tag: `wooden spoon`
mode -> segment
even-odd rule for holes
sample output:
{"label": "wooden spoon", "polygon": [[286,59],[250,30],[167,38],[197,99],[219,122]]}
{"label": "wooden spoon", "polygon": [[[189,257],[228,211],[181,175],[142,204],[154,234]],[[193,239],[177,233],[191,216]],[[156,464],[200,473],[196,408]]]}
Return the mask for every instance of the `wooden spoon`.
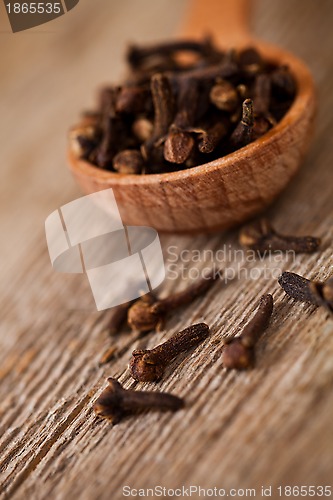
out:
{"label": "wooden spoon", "polygon": [[258,140],[229,155],[208,163],[185,170],[170,173],[147,175],[130,175],[114,173],[96,167],[76,157],[69,151],[69,163],[74,175],[84,192],[88,194],[107,188],[113,188],[123,222],[128,225],[148,225],[165,232],[208,232],[229,228],[242,222],[265,209],[281,193],[298,169],[310,141],[316,104],[312,77],[306,66],[294,56],[274,46],[258,41],[251,36],[247,28],[249,5],[248,0],[193,0],[188,20],[182,32],[183,36],[199,38],[208,33],[212,34],[215,42],[223,48],[255,46],[265,58],[275,63],[288,65],[297,83],[297,95],[290,109],[279,123]]}

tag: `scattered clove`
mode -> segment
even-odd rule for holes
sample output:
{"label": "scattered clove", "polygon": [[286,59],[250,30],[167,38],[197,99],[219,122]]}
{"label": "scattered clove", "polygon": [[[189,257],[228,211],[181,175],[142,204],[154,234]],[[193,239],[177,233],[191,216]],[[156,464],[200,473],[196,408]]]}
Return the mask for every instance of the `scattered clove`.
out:
{"label": "scattered clove", "polygon": [[129,309],[127,319],[128,323],[133,330],[140,332],[147,332],[155,328],[159,330],[162,328],[166,314],[176,308],[188,304],[201,294],[205,293],[219,276],[219,272],[212,271],[209,275],[180,292],[172,295],[164,299],[156,299],[147,294],[143,297],[137,300]]}
{"label": "scattered clove", "polygon": [[254,316],[244,328],[242,333],[239,337],[227,339],[224,341],[225,347],[223,353],[223,363],[226,368],[239,370],[246,369],[253,367],[255,359],[255,353],[254,348],[258,340],[267,327],[269,323],[273,310],[273,297],[269,294],[268,294],[261,297],[257,311]]}
{"label": "scattered clove", "polygon": [[152,382],[160,379],[169,363],[179,354],[196,346],[204,340],[209,334],[209,327],[204,323],[192,325],[178,333],[162,344],[151,350],[137,350],[133,351],[130,366],[131,375],[135,380],[143,382]]}
{"label": "scattered clove", "polygon": [[308,302],[318,306],[323,306],[331,313],[333,313],[333,276],[324,282],[309,280],[295,273],[287,272],[283,272],[281,276],[279,277],[278,282],[285,292],[288,295],[296,300],[304,302]]}
{"label": "scattered clove", "polygon": [[267,251],[293,251],[296,253],[311,253],[317,251],[320,245],[321,241],[319,238],[308,236],[299,237],[282,235],[276,232],[268,220],[263,218],[263,219],[241,229],[239,236],[239,241],[241,245],[250,249],[263,253]]}
{"label": "scattered clove", "polygon": [[179,397],[166,393],[159,392],[126,390],[115,378],[108,378],[109,385],[103,392],[96,401],[93,408],[96,415],[100,417],[108,420],[114,425],[120,422],[123,417],[143,410],[150,409],[160,411],[176,411],[180,409],[184,406],[184,401]]}
{"label": "scattered clove", "polygon": [[147,294],[142,297],[133,303],[133,305],[129,308],[127,316],[127,321],[132,330],[139,332],[147,332],[155,328],[160,330],[162,326],[162,317],[156,312],[152,309],[153,303],[157,300],[153,298],[148,294]]}

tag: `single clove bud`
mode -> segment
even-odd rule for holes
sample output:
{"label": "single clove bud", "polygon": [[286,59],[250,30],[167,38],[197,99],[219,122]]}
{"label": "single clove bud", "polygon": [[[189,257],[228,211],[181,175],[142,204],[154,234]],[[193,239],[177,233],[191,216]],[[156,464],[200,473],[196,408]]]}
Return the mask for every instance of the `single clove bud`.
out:
{"label": "single clove bud", "polygon": [[88,159],[90,154],[98,143],[99,137],[99,132],[95,124],[90,123],[82,126],[73,127],[70,131],[69,134],[70,147],[75,156],[79,158],[83,158]]}
{"label": "single clove bud", "polygon": [[264,218],[253,224],[242,228],[239,235],[239,243],[243,246],[261,253],[268,251],[293,251],[296,253],[311,253],[315,251],[319,248],[321,241],[319,238],[308,236],[299,237],[282,235],[276,232],[268,220]]}
{"label": "single clove bud", "polygon": [[296,300],[304,302],[308,302],[318,306],[323,306],[331,313],[333,313],[333,276],[324,282],[309,280],[295,273],[287,272],[283,272],[281,276],[279,277],[278,282],[283,289],[288,295]]}
{"label": "single clove bud", "polygon": [[117,151],[121,123],[119,119],[116,115],[116,111],[115,106],[119,88],[113,87],[115,88],[108,88],[103,90],[101,94],[101,104],[104,105],[102,118],[101,120],[102,138],[96,153],[96,161],[98,165],[103,168],[110,168],[114,156]]}
{"label": "single clove bud", "polygon": [[261,137],[269,131],[276,123],[275,119],[270,115],[269,116],[265,116],[261,115],[262,116],[255,117],[253,129],[253,140],[256,140]]}
{"label": "single clove bud", "polygon": [[174,97],[170,83],[167,77],[162,74],[154,74],[151,79],[151,90],[154,107],[154,123],[153,134],[154,140],[157,140],[166,134],[174,116]]}
{"label": "single clove bud", "polygon": [[219,109],[231,113],[235,110],[238,104],[239,100],[237,89],[230,82],[226,80],[220,79],[215,84],[210,91],[210,101]]}
{"label": "single clove bud", "polygon": [[228,131],[228,127],[226,121],[221,119],[220,121],[215,123],[209,127],[205,130],[199,131],[198,136],[198,150],[202,153],[208,154],[212,152],[217,146],[223,138],[227,135]]}
{"label": "single clove bud", "polygon": [[286,97],[293,98],[296,93],[296,84],[294,79],[287,66],[285,65],[275,69],[272,73],[271,77],[271,81],[272,85],[280,97],[281,96]]}
{"label": "single clove bud", "polygon": [[192,325],[178,333],[162,344],[151,350],[137,350],[133,351],[130,366],[131,375],[135,380],[145,382],[152,382],[160,379],[169,363],[179,354],[196,346],[204,340],[209,334],[209,328],[207,324],[203,323]]}
{"label": "single clove bud", "polygon": [[258,340],[269,324],[273,309],[273,297],[269,294],[268,294],[261,297],[257,311],[252,319],[244,328],[242,334],[236,338],[227,339],[224,341],[225,345],[223,353],[223,363],[226,368],[241,370],[253,367],[255,359],[255,353],[254,348]]}
{"label": "single clove bud", "polygon": [[129,309],[127,315],[127,321],[132,330],[139,332],[147,332],[155,328],[160,329],[162,325],[162,316],[156,312],[152,310],[152,304],[157,300],[149,295],[151,294],[147,294],[142,297],[133,303]]}
{"label": "single clove bud", "polygon": [[139,117],[133,122],[132,129],[133,133],[137,139],[144,142],[148,140],[152,136],[153,130],[153,125],[152,121],[147,118],[143,117]]}
{"label": "single clove bud", "polygon": [[267,133],[276,123],[276,121],[270,112],[271,98],[271,80],[270,75],[266,73],[258,74],[255,80],[253,92],[254,123],[253,130],[253,140],[255,140]]}
{"label": "single clove bud", "polygon": [[243,71],[249,75],[252,76],[263,70],[264,66],[264,62],[258,51],[254,47],[250,47],[242,50],[238,55],[238,63]]}
{"label": "single clove bud", "polygon": [[179,397],[166,393],[147,391],[142,391],[126,390],[116,379],[108,378],[109,385],[96,401],[93,408],[96,415],[110,421],[114,425],[120,422],[124,416],[135,413],[140,410],[151,409],[161,411],[176,411],[180,409],[184,406],[184,401]]}
{"label": "single clove bud", "polygon": [[152,134],[146,142],[141,146],[142,153],[145,159],[149,158],[153,149],[154,149],[156,143],[166,136],[166,135],[174,117],[174,106],[175,108],[174,98],[170,82],[167,76],[158,72],[151,77],[151,91],[154,109],[154,121]]}
{"label": "single clove bud", "polygon": [[194,139],[189,130],[194,124],[200,92],[198,79],[188,78],[179,81],[178,98],[178,110],[173,122],[169,128],[169,132],[164,145],[164,157],[166,161],[179,164],[183,163],[190,157],[195,145]]}
{"label": "single clove bud", "polygon": [[242,105],[242,116],[241,120],[236,127],[232,133],[230,139],[231,145],[236,148],[239,148],[245,146],[251,142],[253,138],[253,127],[254,123],[253,108],[253,103],[251,99],[246,99]]}
{"label": "single clove bud", "polygon": [[113,159],[113,167],[118,173],[123,174],[140,174],[144,166],[144,160],[139,150],[129,149],[128,150],[124,150],[116,154]]}
{"label": "single clove bud", "polygon": [[210,38],[205,38],[202,43],[192,40],[179,40],[143,47],[139,47],[135,45],[130,46],[128,50],[127,57],[128,63],[134,68],[136,68],[143,64],[147,58],[159,56],[170,56],[177,52],[187,51],[204,55],[205,56],[216,52],[216,49],[212,46],[212,42]]}
{"label": "single clove bud", "polygon": [[170,311],[178,307],[188,304],[201,294],[205,293],[219,276],[219,273],[212,271],[209,275],[203,278],[199,281],[193,284],[183,291],[172,295],[164,299],[157,300],[147,295],[138,300],[132,305],[128,311],[127,321],[132,329],[141,332],[147,332],[155,328],[161,329],[166,314]]}
{"label": "single clove bud", "polygon": [[186,131],[179,129],[174,125],[170,127],[169,133],[164,145],[164,156],[165,160],[172,163],[181,164],[187,161],[188,158],[190,157],[195,145],[194,139],[190,133]]}
{"label": "single clove bud", "polygon": [[267,116],[269,113],[269,109],[271,97],[271,82],[270,75],[263,73],[265,74],[259,74],[256,78],[254,86],[253,106],[254,110],[254,114],[257,118],[257,116]]}

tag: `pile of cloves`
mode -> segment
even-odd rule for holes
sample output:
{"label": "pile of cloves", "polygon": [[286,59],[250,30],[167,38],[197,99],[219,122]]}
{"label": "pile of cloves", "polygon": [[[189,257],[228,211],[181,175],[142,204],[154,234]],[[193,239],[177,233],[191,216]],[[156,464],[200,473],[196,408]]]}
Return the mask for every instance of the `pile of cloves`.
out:
{"label": "pile of cloves", "polygon": [[85,113],[81,124],[70,131],[70,144],[73,154],[98,167],[122,174],[150,174],[175,171],[196,166],[226,155],[244,146],[263,135],[283,117],[291,105],[296,93],[295,81],[286,66],[277,66],[263,59],[258,51],[251,47],[239,51],[231,50],[224,52],[214,46],[210,37],[202,41],[180,40],[145,47],[131,46],[126,54],[129,67],[129,76],[123,84],[103,88],[100,93],[97,110]]}

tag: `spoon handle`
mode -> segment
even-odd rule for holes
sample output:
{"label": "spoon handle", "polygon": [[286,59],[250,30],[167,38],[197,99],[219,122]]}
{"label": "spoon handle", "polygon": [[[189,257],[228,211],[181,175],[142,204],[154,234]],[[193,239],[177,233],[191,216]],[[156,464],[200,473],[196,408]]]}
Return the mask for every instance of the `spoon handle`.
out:
{"label": "spoon handle", "polygon": [[251,0],[190,0],[189,7],[182,29],[181,34],[186,37],[201,37],[204,35],[211,34],[218,45],[227,48],[234,46],[239,46],[248,44],[253,38],[250,33],[249,22],[252,4]]}

